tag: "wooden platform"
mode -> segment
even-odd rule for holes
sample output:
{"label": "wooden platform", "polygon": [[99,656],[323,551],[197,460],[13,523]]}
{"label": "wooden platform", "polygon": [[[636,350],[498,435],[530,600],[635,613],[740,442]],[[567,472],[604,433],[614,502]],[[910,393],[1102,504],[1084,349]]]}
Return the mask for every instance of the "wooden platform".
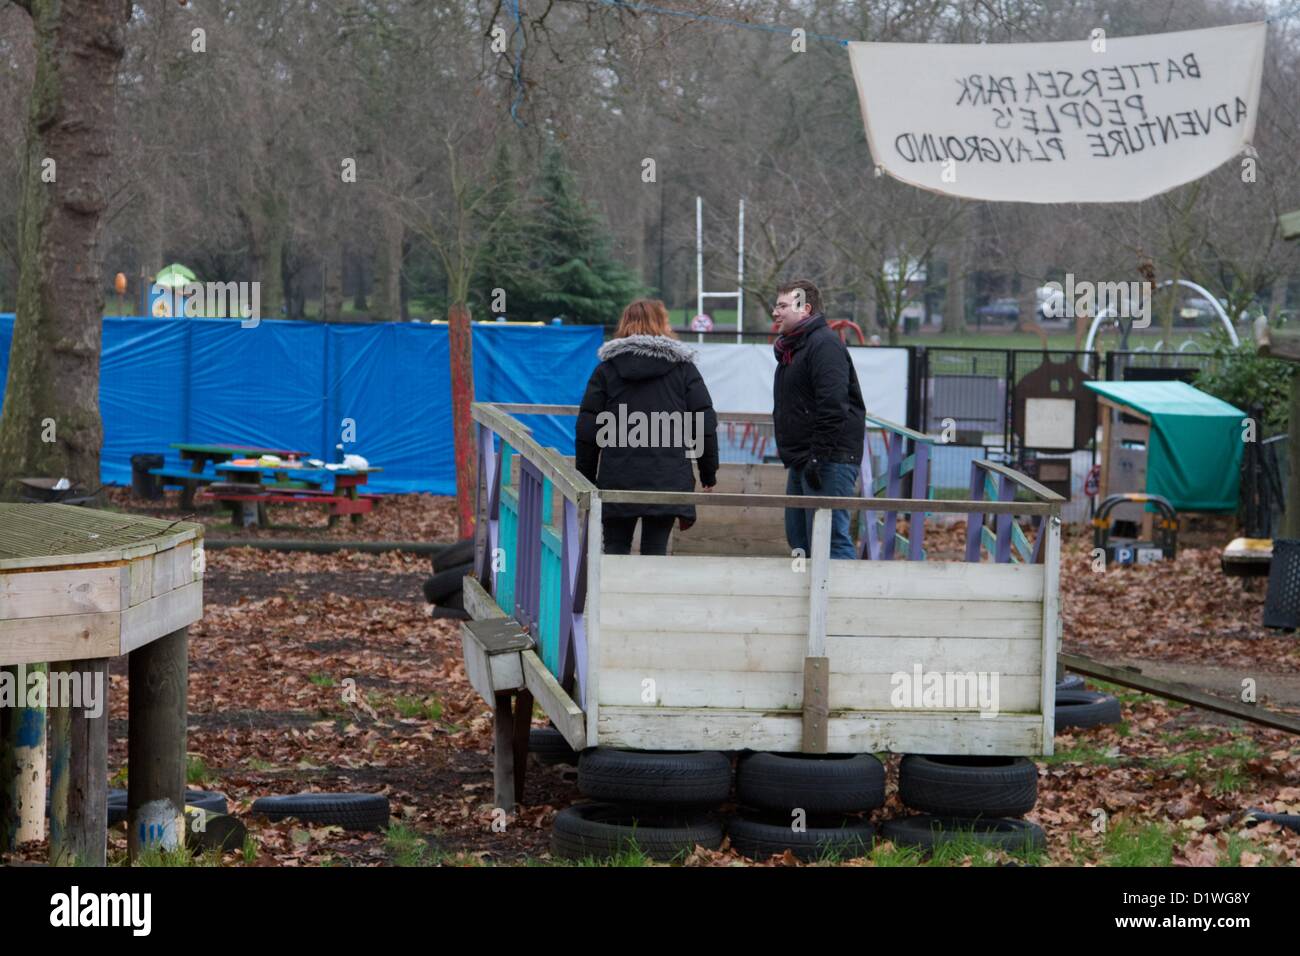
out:
{"label": "wooden platform", "polygon": [[0,665],[112,657],[129,652],[192,623],[202,617],[202,525],[53,504],[0,504]]}
{"label": "wooden platform", "polygon": [[22,839],[40,839],[44,829],[46,749],[45,717],[49,712],[49,843],[51,864],[103,866],[106,858],[107,770],[109,707],[108,658],[129,653],[129,847],[132,860],[147,846],[176,847],[183,843],[188,674],[187,627],[202,616],[203,547],[201,525],[56,504],[0,504],[0,665],[48,664],[50,692],[32,700],[29,683],[16,718],[35,730],[24,743],[14,747],[16,767],[0,785],[9,788],[23,828]]}

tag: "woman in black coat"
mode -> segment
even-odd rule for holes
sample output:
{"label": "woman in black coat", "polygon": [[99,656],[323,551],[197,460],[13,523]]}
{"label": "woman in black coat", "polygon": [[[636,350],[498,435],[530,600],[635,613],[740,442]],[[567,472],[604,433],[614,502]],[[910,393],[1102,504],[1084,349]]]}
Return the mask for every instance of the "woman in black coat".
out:
{"label": "woman in black coat", "polygon": [[[637,300],[625,309],[613,339],[599,348],[600,363],[591,376],[580,409],[576,429],[576,469],[601,489],[694,492],[693,460],[705,492],[713,489],[718,468],[717,421],[707,388],[693,361],[696,353],[675,339],[664,304],[657,300]],[[690,505],[608,504],[602,510],[605,553],[628,554],[638,518],[642,521],[641,554],[665,555],[674,519],[680,518],[684,529],[695,521],[695,509]]]}

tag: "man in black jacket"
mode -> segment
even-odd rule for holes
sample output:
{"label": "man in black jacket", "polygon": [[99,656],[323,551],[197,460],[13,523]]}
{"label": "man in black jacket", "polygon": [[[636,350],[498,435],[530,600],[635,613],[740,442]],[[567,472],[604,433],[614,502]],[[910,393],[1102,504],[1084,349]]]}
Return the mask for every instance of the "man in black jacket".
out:
{"label": "man in black jacket", "polygon": [[[781,326],[774,348],[778,364],[774,380],[774,427],[779,456],[788,470],[787,495],[854,496],[864,446],[866,409],[848,349],[824,319],[819,289],[810,280],[800,279],[779,286],[773,317]],[[786,534],[791,549],[809,555],[813,509],[787,509],[785,514]],[[833,511],[831,553],[834,558],[857,558],[857,552],[849,532],[849,511]]]}

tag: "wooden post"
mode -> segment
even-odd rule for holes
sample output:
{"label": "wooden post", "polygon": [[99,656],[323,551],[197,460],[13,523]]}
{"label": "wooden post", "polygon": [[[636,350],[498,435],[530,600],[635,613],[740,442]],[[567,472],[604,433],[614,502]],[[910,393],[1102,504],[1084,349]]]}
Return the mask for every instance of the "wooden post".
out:
{"label": "wooden post", "polygon": [[19,705],[8,714],[9,723],[6,729],[6,743],[10,749],[12,775],[7,782],[7,795],[4,801],[11,816],[5,821],[6,831],[0,838],[11,837],[10,846],[43,839],[45,835],[46,748],[46,717],[44,700],[36,706],[23,706],[31,677],[35,672],[47,677],[45,664],[41,663],[18,668],[16,675],[23,678],[22,684],[16,686]]}
{"label": "wooden post", "polygon": [[129,656],[128,798],[129,850],[132,861],[147,847],[174,849],[184,844],[184,794],[186,782],[187,685],[188,665],[188,628],[181,628],[132,651]]}
{"label": "wooden post", "polygon": [[[95,659],[52,663],[49,669],[51,703],[55,703],[55,688],[58,681],[57,706],[50,706],[51,792],[50,831],[50,862],[57,866],[85,865],[104,866],[106,862],[107,790],[108,659]],[[100,685],[96,690],[101,712],[96,716],[69,697],[65,689],[86,687],[86,681]]]}
{"label": "wooden post", "polygon": [[462,539],[471,535],[474,527],[474,489],[477,473],[472,428],[473,380],[472,327],[469,309],[464,303],[454,303],[449,309],[448,317],[453,416],[453,446],[456,465],[457,491],[458,537]]}
{"label": "wooden post", "polygon": [[831,511],[820,507],[814,515],[809,566],[809,621],[807,650],[804,663],[804,691],[802,709],[802,751],[808,753],[826,753],[828,748],[828,716],[829,660],[826,654],[826,629],[829,591],[831,519]]}
{"label": "wooden post", "polygon": [[534,697],[530,690],[520,689],[515,697],[513,730],[514,736],[512,752],[514,775],[514,797],[517,803],[523,803],[529,738]]}
{"label": "wooden post", "polygon": [[510,692],[499,692],[495,694],[494,719],[494,799],[496,807],[502,809],[508,814],[513,813],[515,807],[514,754],[514,717]]}
{"label": "wooden post", "polygon": [[1042,731],[1043,735],[1041,753],[1051,756],[1054,740],[1055,684],[1064,677],[1063,670],[1057,659],[1057,648],[1060,638],[1059,570],[1061,537],[1061,522],[1058,516],[1052,515],[1044,518],[1039,531],[1039,538],[1046,537],[1043,559],[1042,648],[1041,650],[1042,676],[1040,703],[1043,719]]}

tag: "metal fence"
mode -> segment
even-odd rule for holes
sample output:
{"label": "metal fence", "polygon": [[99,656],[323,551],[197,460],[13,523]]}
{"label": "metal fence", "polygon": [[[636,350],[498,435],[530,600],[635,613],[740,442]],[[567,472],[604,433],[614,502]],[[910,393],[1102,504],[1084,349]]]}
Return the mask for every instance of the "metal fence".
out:
{"label": "metal fence", "polygon": [[1217,365],[1217,358],[1214,353],[1201,351],[1177,351],[1115,350],[1107,353],[1105,363],[1105,379],[1113,381],[1165,381],[1172,380],[1193,383],[1199,373],[1203,371],[1213,371]]}

